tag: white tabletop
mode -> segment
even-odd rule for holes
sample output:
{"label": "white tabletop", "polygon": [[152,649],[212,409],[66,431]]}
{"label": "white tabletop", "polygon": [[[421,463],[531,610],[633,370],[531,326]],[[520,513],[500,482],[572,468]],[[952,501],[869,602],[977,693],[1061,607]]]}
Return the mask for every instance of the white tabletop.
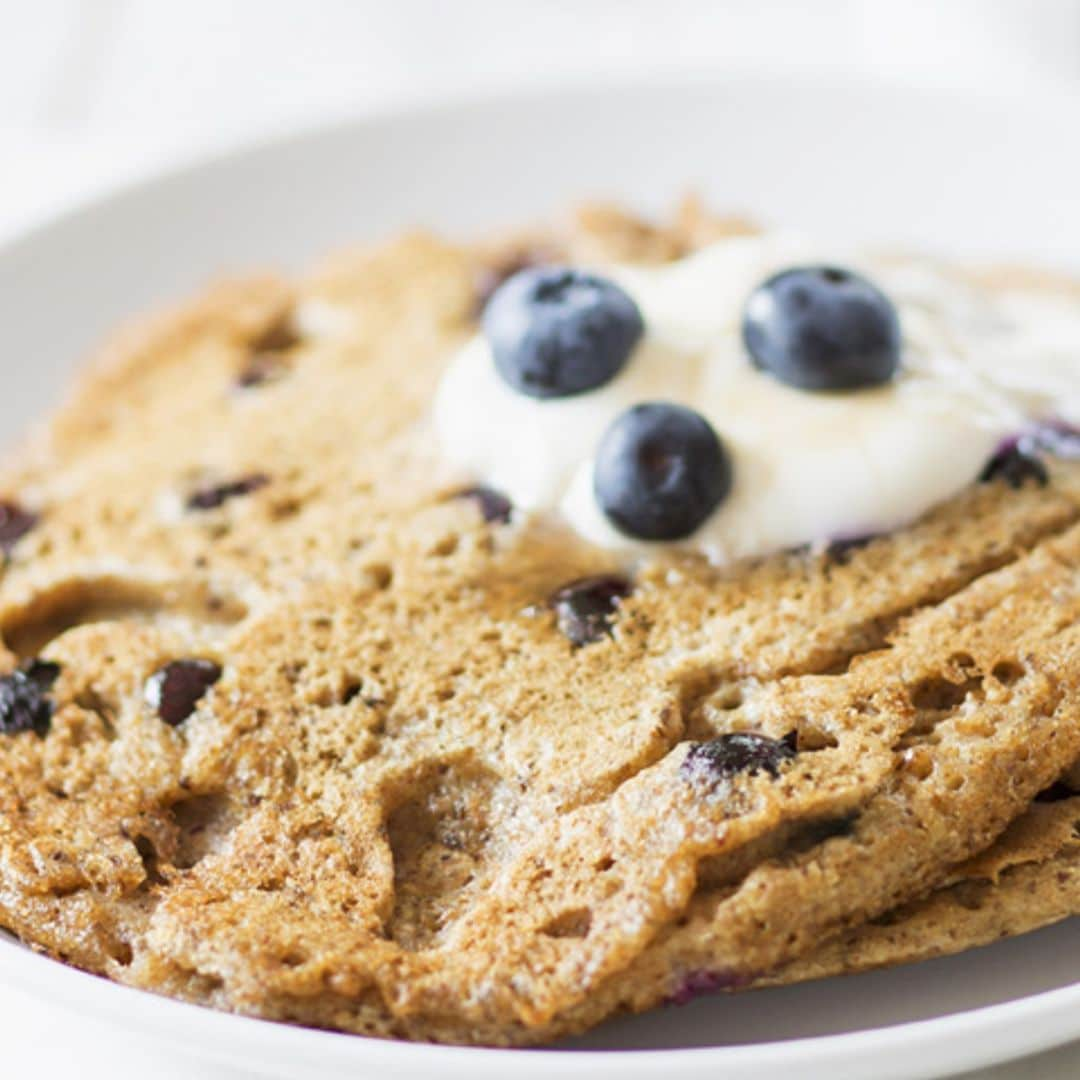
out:
{"label": "white tabletop", "polygon": [[[0,238],[70,202],[193,152],[317,118],[385,107],[397,101],[521,83],[548,84],[632,72],[778,65],[892,73],[915,81],[1014,84],[1019,92],[1035,81],[1080,82],[1080,5],[1070,0],[949,0],[933,4],[904,0],[587,0],[187,0],[181,5],[127,0],[0,0]],[[46,1080],[152,1076],[157,1080],[189,1078],[192,1071],[149,1047],[125,1046],[123,1071],[93,1026],[26,1000],[0,998],[1,1075]],[[997,1080],[1055,1080],[1080,1074],[1080,1049],[1073,1048],[980,1075]]]}

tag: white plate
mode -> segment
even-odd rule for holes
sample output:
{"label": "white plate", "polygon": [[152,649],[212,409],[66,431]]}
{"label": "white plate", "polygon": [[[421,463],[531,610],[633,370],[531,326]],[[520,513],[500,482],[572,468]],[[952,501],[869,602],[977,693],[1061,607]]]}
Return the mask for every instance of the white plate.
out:
{"label": "white plate", "polygon": [[[0,317],[4,347],[0,431],[10,434],[54,398],[75,361],[118,318],[179,295],[218,273],[266,264],[298,265],[329,249],[420,222],[458,231],[534,218],[584,196],[614,194],[646,207],[666,205],[690,185],[721,207],[740,208],[824,234],[991,255],[1016,255],[1080,267],[1080,161],[1073,138],[1078,101],[1063,96],[1019,101],[868,83],[834,83],[787,75],[580,90],[423,108],[290,136],[158,177],[81,208],[6,245],[0,252]],[[197,1072],[217,1062],[282,1077],[431,1076],[480,1078],[619,1075],[626,1078],[928,1076],[997,1062],[1080,1037],[1080,985],[1074,984],[1080,927],[1075,921],[1017,941],[915,968],[732,998],[722,996],[608,1025],[560,1051],[509,1052],[412,1046],[274,1026],[200,1010],[114,987],[0,942],[0,992],[37,995],[98,1021],[109,1034],[110,1067],[121,1075],[131,1036],[167,1045]]]}

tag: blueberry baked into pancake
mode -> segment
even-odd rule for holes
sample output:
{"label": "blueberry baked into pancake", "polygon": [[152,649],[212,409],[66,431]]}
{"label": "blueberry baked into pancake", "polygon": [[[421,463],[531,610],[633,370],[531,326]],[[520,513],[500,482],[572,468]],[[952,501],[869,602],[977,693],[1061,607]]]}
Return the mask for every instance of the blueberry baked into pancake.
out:
{"label": "blueberry baked into pancake", "polygon": [[947,955],[1050,924],[1080,912],[1080,797],[1064,786],[1055,786],[1014,822],[992,847],[953,870],[933,893],[850,930],[754,983],[763,986],[807,980]]}
{"label": "blueberry baked into pancake", "polygon": [[51,423],[27,442],[0,480],[0,922],[30,946],[122,983],[245,1014],[356,1033],[461,1043],[534,1044],[697,992],[787,981],[949,952],[1051,922],[1080,908],[1076,839],[1080,694],[1080,296],[1068,282],[847,250],[712,217],[691,204],[661,228],[603,208],[499,245],[463,249],[422,234],[335,259],[295,284],[270,277],[222,285],[188,306],[125,331],[91,364]]}

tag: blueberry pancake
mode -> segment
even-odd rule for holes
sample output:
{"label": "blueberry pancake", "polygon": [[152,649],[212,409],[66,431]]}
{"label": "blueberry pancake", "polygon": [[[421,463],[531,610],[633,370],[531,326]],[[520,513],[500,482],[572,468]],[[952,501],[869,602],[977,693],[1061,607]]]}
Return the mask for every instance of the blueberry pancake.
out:
{"label": "blueberry pancake", "polygon": [[[1042,927],[1080,913],[1080,795],[1056,786],[1013,822],[993,846],[952,870],[932,893],[840,935],[822,947],[767,975],[753,985],[767,986],[851,973],[943,956]],[[701,987],[687,986],[684,1001],[697,989],[709,990],[708,978],[703,975]]]}
{"label": "blueberry pancake", "polygon": [[50,425],[31,437],[0,479],[0,922],[37,949],[132,986],[259,1017],[388,1037],[489,1044],[535,1044],[705,987],[736,987],[775,976],[860,927],[955,883],[956,867],[987,849],[1080,755],[1080,310],[1070,285],[1033,276],[978,275],[914,258],[846,251],[708,216],[691,204],[663,229],[602,209],[495,248],[459,248],[422,234],[332,260],[297,284],[269,277],[222,285],[186,307],[123,332],[86,371]]}

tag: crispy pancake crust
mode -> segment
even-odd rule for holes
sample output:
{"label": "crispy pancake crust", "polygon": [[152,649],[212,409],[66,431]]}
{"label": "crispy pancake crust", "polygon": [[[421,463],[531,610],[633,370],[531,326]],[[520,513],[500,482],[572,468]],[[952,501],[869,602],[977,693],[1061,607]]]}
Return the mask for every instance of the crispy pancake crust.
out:
{"label": "crispy pancake crust", "polygon": [[[951,882],[956,866],[985,849],[1080,755],[1080,467],[1055,463],[1049,486],[978,485],[911,526],[841,556],[796,552],[721,572],[685,554],[638,566],[610,638],[578,648],[560,634],[546,600],[568,580],[626,569],[543,520],[486,522],[439,459],[425,418],[446,355],[474,330],[478,298],[500,271],[539,249],[571,259],[664,260],[747,227],[688,206],[664,229],[597,207],[561,228],[492,249],[462,249],[422,234],[333,260],[298,284],[267,278],[220,286],[187,307],[124,332],[85,373],[64,407],[3,474],[0,494],[40,513],[40,524],[14,546],[0,582],[3,669],[37,655],[61,665],[50,734],[0,736],[0,921],[38,949],[128,984],[251,1015],[373,1035],[470,1043],[531,1044],[591,1026],[618,1009],[644,1009],[702,984],[741,986],[812,956],[824,943]],[[709,784],[681,768],[692,743],[743,728],[797,740],[798,756],[780,771]],[[162,665],[190,657],[217,662],[224,674],[180,725],[163,724],[143,688]]]}
{"label": "crispy pancake crust", "polygon": [[1038,802],[1013,822],[993,846],[954,869],[932,893],[840,935],[836,939],[755,982],[755,987],[779,985],[859,972],[945,956],[1047,926],[1080,913],[1080,795],[1049,803]]}

